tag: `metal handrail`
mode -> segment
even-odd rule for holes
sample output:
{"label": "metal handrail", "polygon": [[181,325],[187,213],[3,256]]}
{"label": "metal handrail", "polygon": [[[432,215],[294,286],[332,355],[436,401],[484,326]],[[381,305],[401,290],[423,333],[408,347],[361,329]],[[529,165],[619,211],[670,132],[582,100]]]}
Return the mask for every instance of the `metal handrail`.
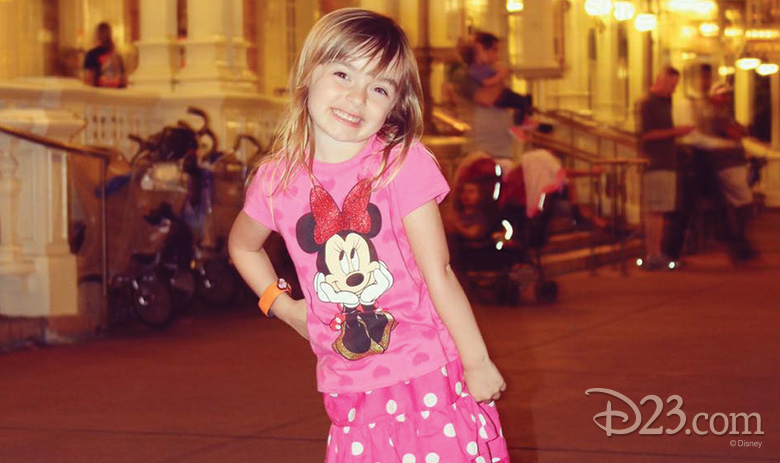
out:
{"label": "metal handrail", "polygon": [[[562,155],[588,164],[591,173],[595,173],[594,166],[611,167],[611,174],[614,191],[612,204],[613,214],[613,233],[620,246],[621,264],[622,274],[627,275],[627,269],[625,257],[626,237],[621,228],[621,219],[625,220],[627,207],[626,180],[626,168],[634,166],[642,167],[649,162],[643,158],[621,157],[617,155],[617,144],[637,149],[637,136],[611,128],[605,129],[576,120],[553,111],[535,111],[540,115],[556,120],[568,126],[572,131],[572,135],[568,142],[536,131],[530,133],[530,142],[554,150]],[[605,158],[596,155],[575,145],[573,131],[576,127],[590,135],[613,141],[615,149],[613,157]],[[595,274],[595,233],[591,231],[590,238],[591,272]],[[589,201],[591,209],[595,211],[594,185],[590,184]],[[598,146],[602,147],[600,139]]]}
{"label": "metal handrail", "polygon": [[[80,145],[61,141],[35,134],[31,132],[16,128],[0,123],[0,132],[18,138],[54,149],[63,151],[69,154],[84,156],[97,159],[101,162],[100,177],[101,184],[105,188],[108,165],[113,155],[119,152],[111,148]],[[108,240],[106,228],[106,198],[105,189],[100,196],[101,209],[100,214],[102,264],[101,268],[102,276],[102,294],[105,305],[107,300],[108,290]]]}

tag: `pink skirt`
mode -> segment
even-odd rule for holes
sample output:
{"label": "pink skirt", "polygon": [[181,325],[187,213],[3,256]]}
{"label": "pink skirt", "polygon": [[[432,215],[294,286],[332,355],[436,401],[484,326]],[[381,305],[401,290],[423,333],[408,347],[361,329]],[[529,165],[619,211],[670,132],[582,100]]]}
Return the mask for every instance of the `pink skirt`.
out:
{"label": "pink skirt", "polygon": [[325,407],[332,423],[327,441],[326,463],[481,463],[510,462],[495,403],[479,404],[467,393],[460,361],[454,361],[440,369],[410,381],[363,393],[324,394]]}

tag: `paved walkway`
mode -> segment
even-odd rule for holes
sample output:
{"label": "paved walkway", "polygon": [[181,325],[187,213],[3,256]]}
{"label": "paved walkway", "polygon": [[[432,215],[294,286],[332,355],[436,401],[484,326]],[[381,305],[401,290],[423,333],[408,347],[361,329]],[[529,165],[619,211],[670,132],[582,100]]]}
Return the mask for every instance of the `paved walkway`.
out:
{"label": "paved walkway", "polygon": [[[760,220],[762,260],[735,270],[723,254],[713,253],[691,257],[687,268],[680,272],[644,273],[634,270],[627,279],[611,269],[602,269],[597,277],[578,273],[559,279],[562,289],[560,300],[551,306],[490,307],[477,305],[475,309],[495,359],[508,381],[509,391],[499,405],[514,462],[698,463],[713,462],[778,462],[780,458],[780,214]],[[0,357],[0,463],[62,462],[165,463],[322,462],[327,422],[314,382],[314,363],[307,344],[278,322],[264,319],[248,308],[236,308],[220,313],[198,312],[185,318],[163,334],[137,329],[109,339],[77,345],[14,352]],[[621,400],[598,393],[585,396],[588,388],[606,388],[626,395],[641,409],[641,430],[658,408],[652,401],[638,406],[643,396],[659,396],[663,410],[647,428],[677,428],[672,395],[679,395],[688,422],[675,434],[640,435],[640,431],[609,437],[592,419],[608,407],[628,412],[627,424],[614,417],[613,428],[626,429],[635,416]],[[696,413],[744,413],[759,413],[763,435],[686,435]],[[698,429],[720,431],[727,424],[719,414],[711,420],[699,418]]]}

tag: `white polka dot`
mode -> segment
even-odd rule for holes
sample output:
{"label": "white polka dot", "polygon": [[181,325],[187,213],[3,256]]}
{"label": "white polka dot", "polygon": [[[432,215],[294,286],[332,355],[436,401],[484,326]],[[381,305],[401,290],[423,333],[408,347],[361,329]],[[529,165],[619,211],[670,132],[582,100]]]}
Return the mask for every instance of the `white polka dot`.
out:
{"label": "white polka dot", "polygon": [[447,377],[448,375],[446,368],[446,366],[444,367],[442,367],[441,371],[444,376]]}
{"label": "white polka dot", "polygon": [[367,395],[369,395],[373,392],[372,390],[368,390],[364,393]]}
{"label": "white polka dot", "polygon": [[494,463],[501,461],[501,458],[497,457],[494,457],[491,461]]}
{"label": "white polka dot", "polygon": [[343,432],[346,434],[348,434],[350,430],[350,427],[348,426],[346,426],[343,428]]}
{"label": "white polka dot", "polygon": [[397,410],[397,405],[395,401],[391,399],[391,400],[388,401],[386,405],[386,409],[389,414],[394,414]]}
{"label": "white polka dot", "polygon": [[479,430],[479,436],[483,439],[488,439],[488,435],[485,428],[483,427],[482,426]]}
{"label": "white polka dot", "polygon": [[402,463],[415,463],[416,461],[416,459],[414,455],[412,454],[406,454],[403,456]]}
{"label": "white polka dot", "polygon": [[444,428],[444,435],[451,438],[456,436],[456,432],[453,424],[452,423],[448,423]]}
{"label": "white polka dot", "polygon": [[481,456],[480,456],[475,459],[475,463],[485,463],[485,459]]}
{"label": "white polka dot", "polygon": [[404,384],[407,385],[411,382],[409,381],[404,381]]}
{"label": "white polka dot", "polygon": [[353,442],[352,445],[352,453],[355,457],[362,454],[364,449],[362,444],[358,442]]}
{"label": "white polka dot", "polygon": [[389,438],[389,445],[392,447],[394,447],[394,442],[393,444],[392,438]]}
{"label": "white polka dot", "polygon": [[488,404],[489,407],[495,407],[495,401],[491,400]]}
{"label": "white polka dot", "polygon": [[330,393],[329,395],[332,397],[338,397],[338,394],[336,393]]}
{"label": "white polka dot", "polygon": [[353,408],[349,411],[348,418],[349,422],[350,422],[354,421],[356,413],[356,409],[354,408]]}
{"label": "white polka dot", "polygon": [[459,380],[458,382],[456,382],[455,388],[456,394],[461,395],[463,388],[462,384]]}
{"label": "white polka dot", "polygon": [[395,418],[400,422],[404,422],[405,420],[405,416],[404,414],[400,414]]}
{"label": "white polka dot", "polygon": [[327,441],[327,445],[329,446],[331,442],[331,436],[329,433]]}
{"label": "white polka dot", "polygon": [[505,437],[503,435],[503,431],[501,427],[499,431],[500,437],[503,437],[501,438]]}
{"label": "white polka dot", "polygon": [[476,423],[476,418],[472,413],[470,416],[472,420],[472,421]]}
{"label": "white polka dot", "polygon": [[368,425],[370,429],[374,429],[376,427],[376,423],[371,423]]}
{"label": "white polka dot", "polygon": [[452,406],[453,409],[456,410],[457,410],[457,404],[453,403]]}
{"label": "white polka dot", "polygon": [[482,426],[484,426],[486,425],[486,421],[483,415],[481,414],[479,414],[479,419]]}
{"label": "white polka dot", "polygon": [[421,412],[421,414],[424,419],[427,419],[429,417],[430,413],[429,411],[425,411]]}
{"label": "white polka dot", "polygon": [[469,454],[473,456],[477,454],[478,448],[476,442],[472,441],[467,444],[467,448],[466,449]]}
{"label": "white polka dot", "polygon": [[434,407],[438,401],[438,400],[437,396],[433,393],[429,393],[425,395],[423,400],[424,400],[425,405],[429,407]]}
{"label": "white polka dot", "polygon": [[436,453],[432,452],[428,454],[427,454],[425,458],[425,462],[428,463],[439,463],[440,459],[438,455]]}

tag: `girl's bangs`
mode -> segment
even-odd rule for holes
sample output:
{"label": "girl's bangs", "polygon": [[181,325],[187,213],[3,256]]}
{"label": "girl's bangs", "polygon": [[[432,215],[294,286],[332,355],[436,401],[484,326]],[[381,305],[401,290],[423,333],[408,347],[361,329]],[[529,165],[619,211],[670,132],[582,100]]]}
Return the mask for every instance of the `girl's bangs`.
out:
{"label": "girl's bangs", "polygon": [[[397,38],[391,37],[356,37],[352,40],[348,40],[340,45],[334,46],[325,53],[325,62],[348,62],[365,58],[368,63],[377,62],[371,72],[378,74],[383,74],[387,72],[392,72],[404,61],[397,56],[401,53],[401,43]],[[360,42],[356,39],[365,39]]]}

